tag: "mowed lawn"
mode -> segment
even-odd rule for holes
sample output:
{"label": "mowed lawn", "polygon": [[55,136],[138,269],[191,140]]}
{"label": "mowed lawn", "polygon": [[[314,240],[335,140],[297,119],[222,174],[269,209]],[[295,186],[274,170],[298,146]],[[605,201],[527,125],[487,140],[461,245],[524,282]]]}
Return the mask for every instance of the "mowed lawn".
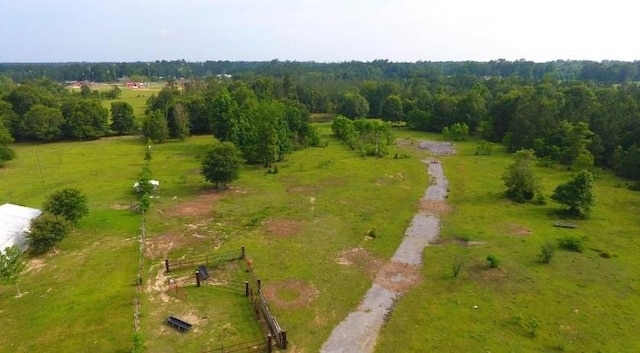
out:
{"label": "mowed lawn", "polygon": [[[450,203],[454,211],[444,218],[440,244],[429,247],[424,252],[424,282],[399,301],[381,336],[376,352],[640,352],[640,316],[640,260],[638,256],[640,248],[640,194],[620,187],[623,181],[605,173],[598,175],[595,184],[596,203],[590,219],[573,221],[578,227],[574,229],[552,227],[554,220],[564,221],[553,212],[560,206],[550,200],[543,206],[513,204],[503,197],[502,173],[513,160],[499,148],[493,156],[474,156],[475,146],[471,143],[459,144],[458,156],[444,158],[444,168],[450,183]],[[554,241],[566,235],[588,236],[584,253],[557,250],[550,264],[543,264],[537,261],[541,245],[546,241]],[[548,197],[556,186],[569,180],[571,173],[560,168],[537,168],[536,172],[543,182]],[[487,257],[490,253],[502,261],[499,269],[488,269]],[[453,277],[453,265],[462,261],[463,266],[458,277]]]}

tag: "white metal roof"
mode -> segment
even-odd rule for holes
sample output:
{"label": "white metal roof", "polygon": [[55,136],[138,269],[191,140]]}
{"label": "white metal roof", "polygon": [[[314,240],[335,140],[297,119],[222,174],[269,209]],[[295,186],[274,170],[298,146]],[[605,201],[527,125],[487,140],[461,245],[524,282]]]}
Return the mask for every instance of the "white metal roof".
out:
{"label": "white metal roof", "polygon": [[36,209],[12,204],[6,203],[0,206],[0,251],[4,251],[5,248],[17,245],[23,252],[27,246],[27,241],[25,235],[28,232],[31,220],[40,215],[43,211]]}

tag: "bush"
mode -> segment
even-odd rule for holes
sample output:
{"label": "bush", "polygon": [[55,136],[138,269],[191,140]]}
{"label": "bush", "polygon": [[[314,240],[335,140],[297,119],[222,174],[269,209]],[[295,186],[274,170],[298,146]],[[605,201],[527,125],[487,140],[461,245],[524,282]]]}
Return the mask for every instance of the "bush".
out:
{"label": "bush", "polygon": [[48,196],[43,205],[43,210],[54,215],[62,216],[63,217],[74,225],[82,218],[89,213],[86,196],[80,191],[74,188],[66,188],[61,190],[56,191],[49,196]]}
{"label": "bush", "polygon": [[571,235],[566,235],[559,239],[558,240],[558,246],[563,249],[571,251],[579,252],[583,252],[584,247],[584,243],[587,239],[587,236]]}
{"label": "bush", "polygon": [[44,253],[55,246],[59,242],[72,230],[72,223],[63,216],[59,215],[55,215],[45,211],[44,213],[30,222],[30,232],[28,236],[29,248],[32,253],[36,254],[40,254]]}
{"label": "bush", "polygon": [[488,255],[487,258],[486,258],[489,263],[489,267],[492,268],[499,268],[501,261],[494,255]]}
{"label": "bush", "polygon": [[555,254],[555,246],[551,241],[547,241],[542,245],[541,245],[539,257],[539,260],[544,263],[550,263]]}
{"label": "bush", "polygon": [[539,194],[536,194],[532,203],[536,205],[546,205],[547,203],[546,197],[541,193],[537,193]]}
{"label": "bush", "polygon": [[452,265],[453,275],[454,278],[458,277],[462,269],[464,264],[464,260],[461,256],[456,256]]}

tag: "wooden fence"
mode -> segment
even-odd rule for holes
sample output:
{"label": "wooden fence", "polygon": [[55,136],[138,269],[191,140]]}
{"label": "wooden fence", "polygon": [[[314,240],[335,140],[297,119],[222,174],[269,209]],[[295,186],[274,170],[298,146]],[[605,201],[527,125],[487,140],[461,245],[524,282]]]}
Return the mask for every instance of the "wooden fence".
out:
{"label": "wooden fence", "polygon": [[250,287],[249,282],[245,282],[245,293],[249,299],[255,313],[257,319],[270,337],[274,338],[278,346],[282,349],[287,349],[288,343],[286,330],[283,330],[277,320],[272,314],[266,299],[260,287],[261,285],[261,281],[257,279],[257,290],[255,291]]}
{"label": "wooden fence", "polygon": [[222,263],[239,259],[245,259],[245,249],[243,245],[241,249],[240,253],[230,252],[219,254],[213,254],[197,256],[183,259],[173,259],[165,258],[165,271],[168,272],[179,269],[189,267],[194,268],[201,265],[210,266],[218,265]]}
{"label": "wooden fence", "polygon": [[201,352],[204,353],[214,353],[253,352],[251,353],[260,352],[265,352],[269,353],[273,352],[274,348],[273,340],[271,336],[266,337],[251,341],[239,343],[231,345],[222,345],[218,348],[213,349]]}

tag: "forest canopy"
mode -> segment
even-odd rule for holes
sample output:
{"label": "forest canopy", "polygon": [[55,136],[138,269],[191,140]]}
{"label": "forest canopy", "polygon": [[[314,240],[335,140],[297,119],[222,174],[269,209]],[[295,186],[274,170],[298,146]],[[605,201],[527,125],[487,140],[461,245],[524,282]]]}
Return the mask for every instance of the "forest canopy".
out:
{"label": "forest canopy", "polygon": [[[234,62],[222,61],[190,62],[180,61],[114,63],[0,64],[0,120],[10,134],[4,141],[42,141],[94,139],[113,134],[142,133],[159,142],[172,138],[183,139],[192,134],[211,134],[222,141],[230,141],[240,148],[247,162],[268,165],[296,149],[320,144],[309,117],[314,113],[341,114],[349,119],[376,118],[396,126],[405,125],[412,129],[440,133],[457,124],[468,127],[470,136],[477,139],[502,143],[512,152],[530,148],[541,161],[559,163],[575,170],[596,167],[612,168],[618,175],[638,180],[640,176],[640,97],[640,62],[593,61],[557,61],[544,63],[499,60],[487,62],[431,62],[399,63],[386,61],[327,63],[279,61],[259,62]],[[149,99],[145,117],[135,117],[144,131],[135,131],[133,123],[122,129],[109,122],[109,114],[99,101],[119,94],[114,88],[109,97],[85,88],[78,94],[65,89],[64,82],[81,79],[90,88],[89,82],[123,83],[128,81],[149,82],[170,82],[160,92]]]}

